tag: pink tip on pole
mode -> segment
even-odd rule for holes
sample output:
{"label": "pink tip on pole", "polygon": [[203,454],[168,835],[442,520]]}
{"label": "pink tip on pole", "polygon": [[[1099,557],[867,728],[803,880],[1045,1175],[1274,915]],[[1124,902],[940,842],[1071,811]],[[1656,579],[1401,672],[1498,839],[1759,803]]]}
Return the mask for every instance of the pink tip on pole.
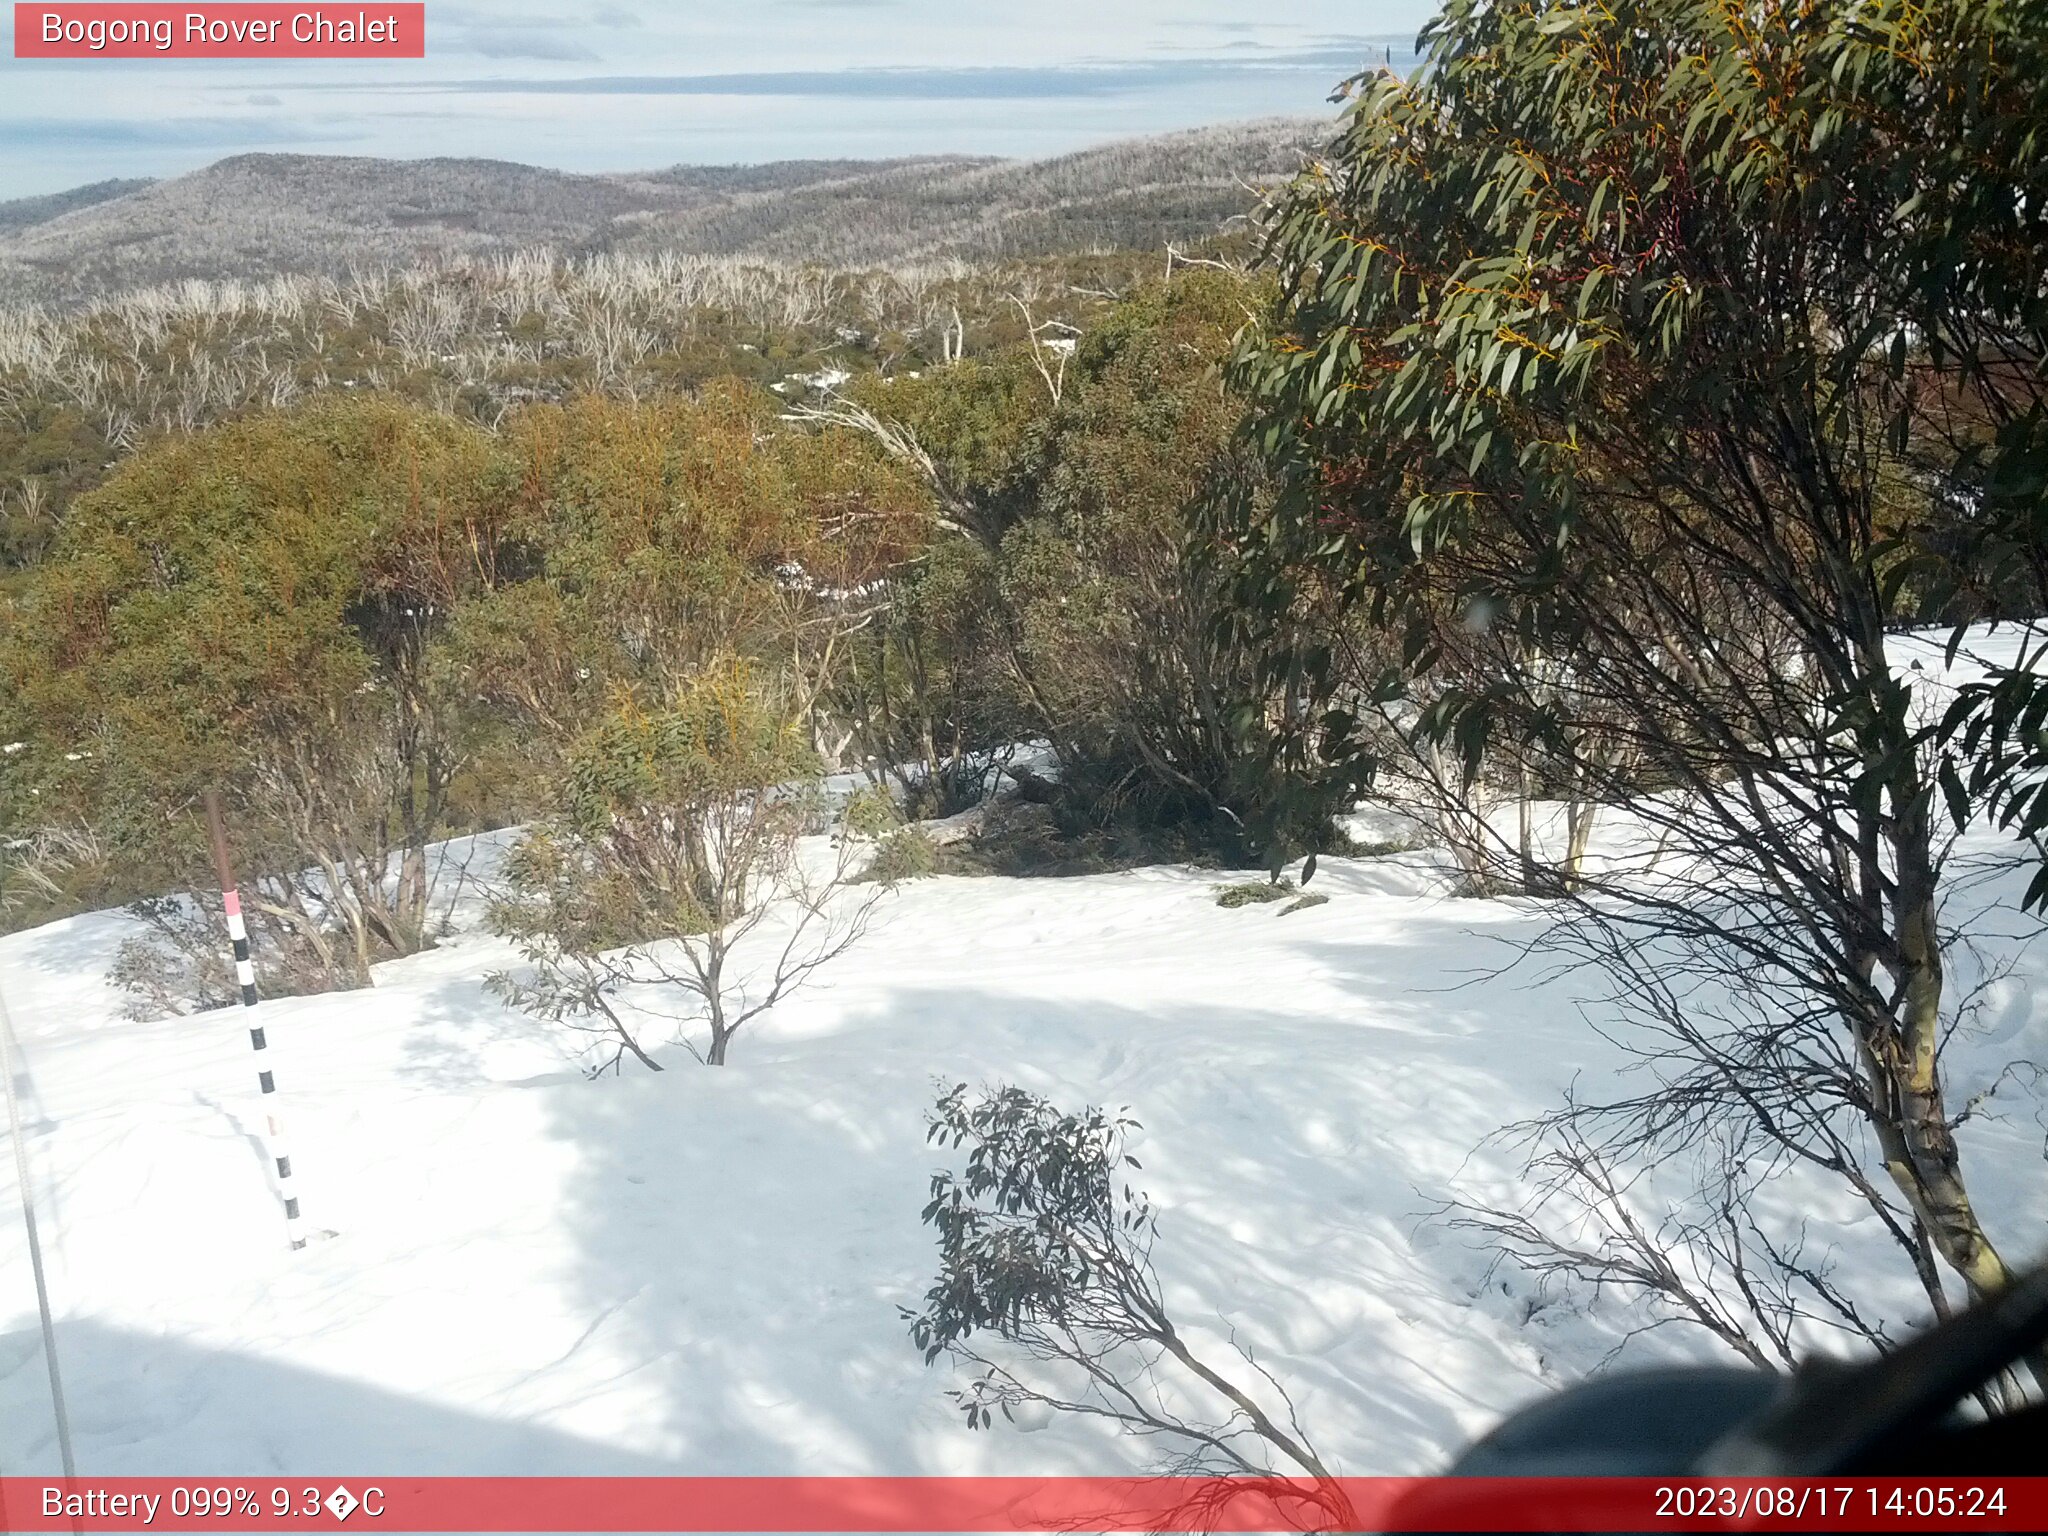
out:
{"label": "pink tip on pole", "polygon": [[225,912],[228,916],[241,916],[242,909],[238,891],[234,889],[229,889],[223,893]]}

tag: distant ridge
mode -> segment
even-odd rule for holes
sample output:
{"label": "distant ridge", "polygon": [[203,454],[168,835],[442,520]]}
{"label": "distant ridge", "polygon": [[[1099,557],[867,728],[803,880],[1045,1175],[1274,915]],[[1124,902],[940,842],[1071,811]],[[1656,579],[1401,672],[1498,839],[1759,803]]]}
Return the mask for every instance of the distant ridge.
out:
{"label": "distant ridge", "polygon": [[155,184],[150,178],[102,181],[61,192],[0,202],[0,237],[49,221],[61,215],[110,201],[145,189]]}
{"label": "distant ridge", "polygon": [[105,292],[186,278],[248,278],[542,247],[566,253],[676,251],[846,265],[890,265],[948,256],[1024,256],[1071,249],[1154,246],[1211,235],[1249,210],[1258,189],[1292,173],[1330,130],[1322,119],[1274,119],[1133,139],[1036,162],[950,156],[871,161],[811,160],[583,176],[501,161],[441,158],[409,161],[283,154],[244,154],[164,182],[110,182],[0,205],[0,301],[76,302]]}

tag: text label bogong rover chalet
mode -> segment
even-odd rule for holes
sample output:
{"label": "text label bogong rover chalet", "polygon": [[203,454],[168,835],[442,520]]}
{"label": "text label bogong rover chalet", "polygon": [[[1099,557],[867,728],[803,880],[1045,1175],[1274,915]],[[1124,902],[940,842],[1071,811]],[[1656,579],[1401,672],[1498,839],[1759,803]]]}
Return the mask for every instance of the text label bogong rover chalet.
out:
{"label": "text label bogong rover chalet", "polygon": [[61,4],[17,3],[14,7],[15,56],[19,58],[419,58],[425,55],[425,6],[422,2],[362,5],[87,3]]}

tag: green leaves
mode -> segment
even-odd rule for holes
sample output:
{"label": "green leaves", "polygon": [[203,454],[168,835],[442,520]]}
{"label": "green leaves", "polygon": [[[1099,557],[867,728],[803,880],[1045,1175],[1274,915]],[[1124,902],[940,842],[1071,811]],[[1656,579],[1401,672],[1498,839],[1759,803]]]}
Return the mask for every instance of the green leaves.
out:
{"label": "green leaves", "polygon": [[646,709],[626,698],[578,742],[569,756],[561,805],[568,823],[585,837],[603,838],[623,820],[649,817],[691,819],[735,797],[763,797],[778,786],[793,786],[791,794],[818,778],[821,769],[795,714],[754,680],[745,666],[726,665],[677,682],[671,697]]}
{"label": "green leaves", "polygon": [[[1979,806],[2001,827],[2039,846],[2048,835],[2048,692],[2041,670],[2048,657],[2038,639],[2024,645],[2012,664],[1992,669],[1987,676],[1960,689],[1939,724],[1937,736],[1947,749],[1942,756],[1940,784],[1957,827]],[[2027,907],[2048,912],[2048,858],[2023,897]]]}
{"label": "green leaves", "polygon": [[57,743],[97,734],[96,775],[105,782],[126,776],[160,804],[181,805],[195,782],[245,770],[270,754],[308,751],[359,729],[363,714],[416,686],[418,649],[459,594],[481,584],[472,553],[493,543],[494,462],[483,433],[388,400],[360,399],[250,418],[195,437],[169,439],[131,459],[104,487],[79,501],[19,609],[7,641],[7,662],[44,738]]}
{"label": "green leaves", "polygon": [[[2048,502],[2048,384],[2030,361],[2048,352],[2048,305],[2037,280],[2048,226],[2040,80],[2048,77],[2048,12],[2039,7],[1874,0],[1847,13],[1664,0],[1623,8],[1451,2],[1425,33],[1425,69],[1351,110],[1322,174],[1281,198],[1267,232],[1284,300],[1237,366],[1256,406],[1258,441],[1296,480],[1270,515],[1233,531],[1250,567],[1273,572],[1245,595],[1263,606],[1276,675],[1298,668],[1276,606],[1283,591],[1336,590],[1387,621],[1437,621],[1453,571],[1485,570],[1513,618],[1538,634],[1587,596],[1562,585],[1602,581],[1581,535],[1592,511],[1617,559],[1633,559],[1628,526],[1677,528],[1714,505],[1758,505],[1760,516],[1806,516],[1791,503],[1837,498],[1847,520],[1785,541],[1795,565],[1839,540],[1828,584],[1851,568],[1885,618],[2009,596],[2038,578]],[[1482,710],[1435,721],[1468,754],[1486,729]],[[1529,552],[1518,570],[1487,541]],[[1728,544],[1703,525],[1709,560]],[[1337,740],[1332,772],[1359,746]]]}
{"label": "green leaves", "polygon": [[[938,1235],[939,1273],[919,1312],[907,1314],[913,1339],[929,1363],[961,1346],[983,1329],[1011,1339],[1100,1317],[1101,1299],[1151,1291],[1146,1258],[1156,1214],[1147,1196],[1127,1179],[1142,1167],[1125,1144],[1137,1121],[1096,1108],[1070,1114],[1015,1086],[972,1096],[963,1084],[942,1093],[928,1124],[928,1143],[968,1152],[963,1170],[935,1172],[921,1219]],[[974,1407],[969,1422],[983,1423]]]}

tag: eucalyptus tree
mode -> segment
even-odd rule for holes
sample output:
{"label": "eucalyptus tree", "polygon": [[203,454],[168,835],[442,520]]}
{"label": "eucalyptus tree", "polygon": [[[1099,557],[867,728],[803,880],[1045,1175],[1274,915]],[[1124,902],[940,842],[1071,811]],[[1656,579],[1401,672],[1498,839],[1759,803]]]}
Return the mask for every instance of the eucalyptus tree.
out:
{"label": "eucalyptus tree", "polygon": [[[1969,1199],[1940,1052],[1958,1003],[1943,957],[1944,824],[1980,810],[1968,769],[1942,750],[1939,699],[1887,652],[1887,636],[1915,597],[1954,601],[1984,575],[1988,550],[2012,564],[2036,541],[2042,412],[2043,102],[2048,26],[2037,7],[1968,3],[1646,0],[1630,7],[1449,0],[1414,79],[1360,78],[1338,141],[1280,201],[1269,230],[1284,297],[1241,363],[1285,487],[1271,515],[1218,519],[1239,570],[1238,633],[1309,707],[1274,746],[1284,762],[1355,776],[1371,766],[1374,713],[1431,679],[1425,728],[1474,767],[1503,747],[1564,763],[1590,797],[1625,804],[1663,855],[1613,859],[1566,891],[1561,941],[1625,974],[1621,1004],[1652,1030],[1661,1088],[1592,1115],[1625,1145],[1700,1143],[1739,1124],[1752,1178],[1790,1161],[1847,1178],[1911,1256],[1935,1308],[1945,1307],[1936,1256],[1978,1294],[2002,1289],[2012,1272]],[[1344,646],[1288,635],[1305,610],[1366,619],[1385,640],[1383,673],[1347,669]],[[1438,668],[1475,631],[1491,637],[1482,673]],[[1876,1141],[1878,1174],[1865,1171],[1856,1125]]]}

